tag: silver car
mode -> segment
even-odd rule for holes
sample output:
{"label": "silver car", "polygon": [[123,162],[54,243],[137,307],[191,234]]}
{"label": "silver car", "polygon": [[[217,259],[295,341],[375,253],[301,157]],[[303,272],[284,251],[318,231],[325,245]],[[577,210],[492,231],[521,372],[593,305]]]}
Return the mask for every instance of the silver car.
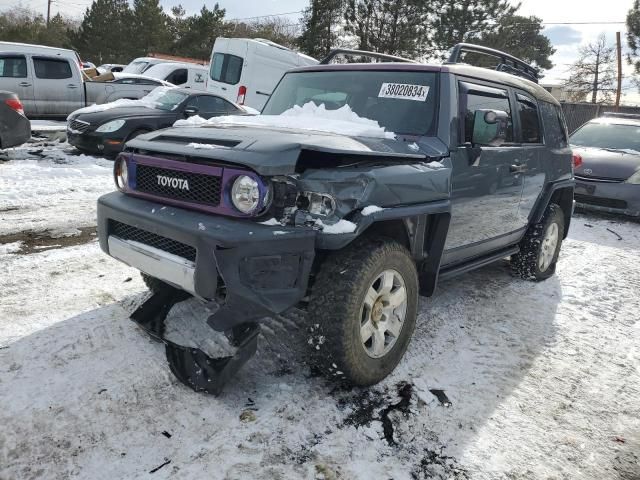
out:
{"label": "silver car", "polygon": [[570,136],[570,143],[574,153],[576,186],[574,198],[577,206],[586,209],[627,215],[640,218],[640,115],[614,114],[605,114],[605,116],[589,121]]}

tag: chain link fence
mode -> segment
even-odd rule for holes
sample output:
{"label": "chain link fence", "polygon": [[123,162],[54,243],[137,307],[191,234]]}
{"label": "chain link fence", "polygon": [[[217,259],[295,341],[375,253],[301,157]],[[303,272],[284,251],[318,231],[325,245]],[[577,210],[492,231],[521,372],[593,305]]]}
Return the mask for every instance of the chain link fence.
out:
{"label": "chain link fence", "polygon": [[607,112],[613,112],[635,114],[640,115],[640,107],[620,106],[617,111],[615,106],[585,103],[579,103],[561,102],[562,107],[569,131],[571,133],[588,121],[594,118],[601,116]]}

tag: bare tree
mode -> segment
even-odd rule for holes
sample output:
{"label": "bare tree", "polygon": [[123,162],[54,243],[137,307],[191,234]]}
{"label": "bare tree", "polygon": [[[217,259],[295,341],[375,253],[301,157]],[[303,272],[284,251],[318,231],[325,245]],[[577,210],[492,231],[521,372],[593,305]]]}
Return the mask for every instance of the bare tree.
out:
{"label": "bare tree", "polygon": [[609,103],[616,91],[616,68],[615,47],[607,45],[605,35],[601,34],[596,41],[580,48],[578,60],[571,66],[569,79],[563,84],[572,100],[580,100],[591,94],[591,103]]}

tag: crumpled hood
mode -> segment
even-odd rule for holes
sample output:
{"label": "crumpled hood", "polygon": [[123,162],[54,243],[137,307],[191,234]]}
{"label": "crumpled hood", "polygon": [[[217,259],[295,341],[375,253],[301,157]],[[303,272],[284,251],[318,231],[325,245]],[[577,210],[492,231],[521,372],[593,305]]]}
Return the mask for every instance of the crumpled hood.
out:
{"label": "crumpled hood", "polygon": [[572,147],[573,152],[580,155],[583,159],[583,163],[580,167],[576,168],[574,173],[579,176],[620,180],[624,181],[633,175],[636,171],[640,170],[640,154],[636,154],[632,152],[627,152],[607,150],[597,148],[579,147]]}
{"label": "crumpled hood", "polygon": [[247,166],[261,175],[278,175],[294,173],[302,152],[322,152],[333,157],[357,156],[354,161],[364,156],[376,161],[389,162],[413,162],[442,157],[447,154],[447,147],[435,137],[422,138],[419,145],[411,140],[398,138],[392,139],[357,137],[307,130],[298,130],[268,127],[246,126],[206,126],[170,128],[142,135],[127,143],[127,147],[138,149],[142,153],[153,156],[154,152],[190,157],[204,158]]}

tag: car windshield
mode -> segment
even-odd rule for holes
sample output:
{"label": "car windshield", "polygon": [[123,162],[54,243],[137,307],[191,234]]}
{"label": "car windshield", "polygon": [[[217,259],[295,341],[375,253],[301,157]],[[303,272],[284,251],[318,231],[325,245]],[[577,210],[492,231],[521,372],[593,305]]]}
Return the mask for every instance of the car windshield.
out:
{"label": "car windshield", "polygon": [[593,122],[585,125],[571,135],[569,144],[580,147],[589,147],[619,151],[630,151],[640,153],[640,125],[636,125],[609,123],[597,123]]}
{"label": "car windshield", "polygon": [[298,72],[286,74],[270,98],[262,111],[262,115],[279,115],[295,106],[302,106],[310,102],[323,106],[328,110],[337,110],[347,104],[358,116],[376,121],[389,132],[410,135],[433,135],[435,131],[438,89],[436,73],[430,72],[386,71],[352,71]]}
{"label": "car windshield", "polygon": [[156,109],[167,111],[173,111],[186,99],[188,95],[184,93],[178,92],[172,89],[168,89],[160,92],[152,92],[149,96],[151,101]]}
{"label": "car windshield", "polygon": [[146,61],[136,61],[126,66],[123,70],[123,72],[128,73],[134,73],[138,74],[142,73],[146,69],[150,62]]}

